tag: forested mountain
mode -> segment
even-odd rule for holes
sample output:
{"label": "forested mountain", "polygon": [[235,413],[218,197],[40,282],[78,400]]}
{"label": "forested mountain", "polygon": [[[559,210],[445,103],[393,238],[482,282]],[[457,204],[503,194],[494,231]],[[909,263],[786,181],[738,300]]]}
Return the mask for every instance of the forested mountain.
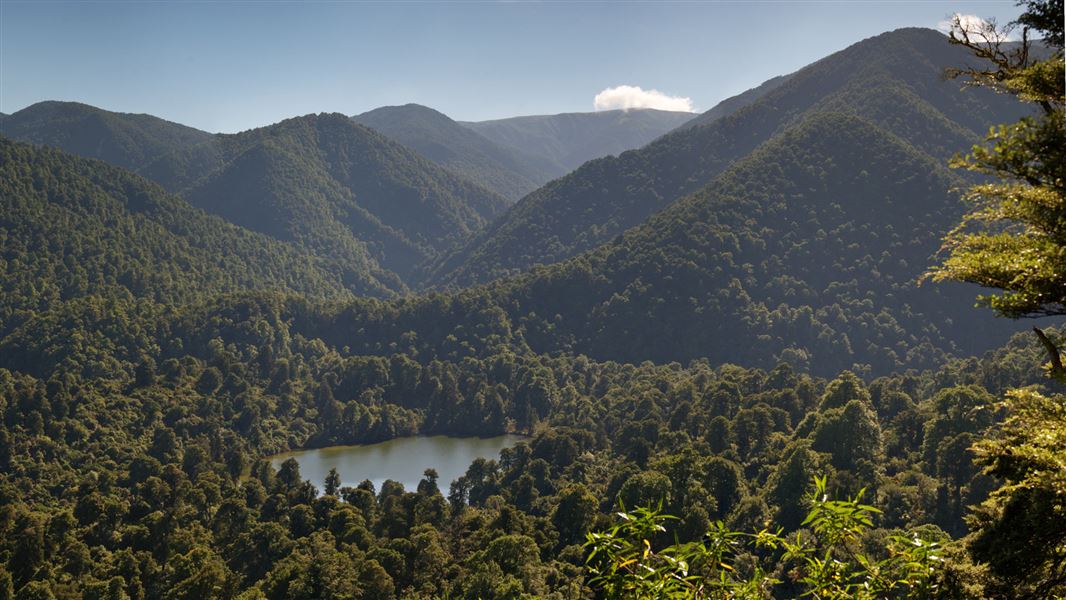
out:
{"label": "forested mountain", "polygon": [[632,109],[550,115],[524,116],[477,122],[460,123],[498,144],[541,159],[554,167],[553,176],[557,177],[570,172],[589,160],[617,154],[642,146],[694,117],[693,113],[648,109]]}
{"label": "forested mountain", "polygon": [[416,267],[462,237],[484,225],[503,209],[507,200],[432,163],[403,146],[339,114],[322,114],[288,119],[277,124],[232,135],[217,135],[205,144],[166,155],[145,168],[142,173],[179,192],[193,204],[250,229],[305,246],[321,256],[355,264],[365,263],[369,258],[396,274],[388,284],[397,291],[416,277]]}
{"label": "forested mountain", "polygon": [[772,367],[780,361],[820,374],[846,369],[875,373],[936,365],[949,354],[977,352],[1001,342],[1018,325],[972,311],[972,288],[916,285],[917,278],[928,268],[944,234],[958,218],[961,209],[950,193],[960,180],[902,138],[854,115],[817,111],[725,171],[698,193],[688,196],[609,243],[573,259],[479,288],[410,300],[384,310],[359,304],[329,320],[321,335],[336,342],[363,336],[362,352],[402,341],[405,332],[418,331],[418,352],[424,356],[450,344],[478,346],[469,337],[473,331],[492,330],[496,338],[538,352],[575,352],[600,360],[671,362],[698,359]]}
{"label": "forested mountain", "polygon": [[34,104],[0,120],[0,133],[14,140],[59,148],[67,152],[91,158],[97,158],[133,171],[137,171],[164,154],[177,150],[186,149],[211,139],[212,134],[145,114],[116,113],[75,102],[46,101]]}
{"label": "forested mountain", "polygon": [[[1024,112],[1005,97],[959,91],[937,75],[951,55],[937,33],[907,29],[875,38],[738,98],[709,123],[677,131],[641,150],[591,163],[519,203],[560,213],[535,215],[507,243],[568,258],[474,287],[408,296],[397,272],[417,281],[417,264],[490,219],[505,201],[341,114],[312,115],[166,152],[140,169],[182,196],[114,164],[0,138],[0,600],[351,600],[664,598],[656,578],[692,585],[671,597],[1041,599],[1066,592],[1063,534],[1066,369],[1059,365],[1066,292],[1055,266],[1064,252],[1062,36],[1061,1],[1048,26],[1060,45],[1053,61],[1009,67],[996,82],[1044,107],[1042,117],[1002,128],[982,158],[994,183],[968,215],[989,221],[975,240],[990,280],[951,276],[1015,294],[1017,312],[1060,315],[1036,337],[974,308],[972,287],[916,283],[963,212],[956,190],[974,182],[947,168],[944,157],[969,142],[988,121]],[[452,483],[428,468],[413,490],[391,479],[377,486],[356,472],[305,482],[295,458],[273,467],[267,455],[284,450],[377,442],[412,435],[490,436],[504,433],[528,436],[496,459],[477,459]],[[611,571],[649,585],[634,594],[597,575]],[[551,233],[566,218],[586,224],[588,235]],[[637,529],[631,545],[611,527],[620,519]],[[656,509],[679,517],[645,528]],[[703,554],[690,563],[671,543]]]}
{"label": "forested mountain", "polygon": [[[338,261],[360,272],[346,281],[350,288],[392,293],[417,282],[416,267],[488,222],[507,205],[502,197],[440,167],[382,135],[333,115],[312,115],[237,134],[210,134],[145,115],[113,113],[77,103],[41,102],[5,118],[0,130],[13,138],[103,160],[141,174],[204,209],[237,224],[306,247],[327,260]],[[367,288],[359,280],[380,282]]]}
{"label": "forested mountain", "polygon": [[432,281],[441,285],[467,285],[526,270],[536,263],[553,263],[606,242],[682,196],[704,186],[736,160],[815,113],[842,112],[854,114],[898,136],[919,151],[940,161],[969,147],[991,124],[1015,120],[1028,110],[1012,98],[981,89],[962,90],[960,82],[943,80],[943,69],[973,61],[965,50],[950,45],[941,33],[924,29],[902,29],[867,39],[798,71],[744,109],[700,127],[679,129],[638,150],[591,162],[529,195],[494,224],[437,264]]}
{"label": "forested mountain", "polygon": [[163,303],[184,303],[209,294],[257,289],[305,293],[318,297],[348,297],[351,292],[380,295],[386,291],[376,280],[362,278],[365,266],[326,261],[260,234],[244,230],[195,208],[151,182],[101,161],[79,158],[56,150],[21,144],[0,136],[0,316],[0,336],[39,312],[87,297],[138,298]]}
{"label": "forested mountain", "polygon": [[558,166],[545,158],[523,153],[520,149],[498,144],[433,109],[415,104],[383,107],[351,117],[357,122],[371,128],[408,147],[434,162],[513,201],[518,199],[558,175]]}

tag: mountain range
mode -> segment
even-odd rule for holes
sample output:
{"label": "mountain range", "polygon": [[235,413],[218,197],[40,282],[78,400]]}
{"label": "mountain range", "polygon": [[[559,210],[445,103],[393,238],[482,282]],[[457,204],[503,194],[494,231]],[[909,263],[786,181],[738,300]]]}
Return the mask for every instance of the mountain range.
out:
{"label": "mountain range", "polygon": [[[502,212],[509,199],[514,200],[562,172],[554,157],[541,157],[498,144],[430,108],[414,105],[386,107],[353,118],[357,124],[344,122],[336,115],[311,115],[232,135],[215,135],[147,115],[115,113],[75,102],[41,102],[3,118],[0,133],[21,142],[51,146],[89,158],[98,158],[145,176],[207,211],[222,215],[232,222],[304,247],[329,260],[342,262],[361,274],[352,280],[353,289],[366,290],[355,279],[377,280],[371,287],[391,294],[421,285],[421,268]],[[609,144],[627,143],[623,139],[639,139],[650,131],[645,118],[583,117],[598,122],[599,138]],[[648,113],[647,118],[658,119],[660,134],[673,124],[662,116]],[[629,127],[639,128],[635,137],[622,131]],[[571,122],[582,115],[562,115]]]}
{"label": "mountain range", "polygon": [[513,201],[518,199],[558,175],[556,165],[550,160],[523,152],[517,148],[498,144],[433,109],[415,104],[401,106],[383,107],[352,117],[357,122],[373,129],[403,144],[436,163],[492,190]]}
{"label": "mountain range", "polygon": [[415,150],[426,157],[515,201],[550,180],[564,175],[587,161],[640,147],[692,119],[693,113],[638,109],[518,117],[478,122],[456,122],[440,112],[420,105],[410,104],[404,106],[384,107],[353,117],[356,121],[375,129]]}
{"label": "mountain range", "polygon": [[[950,354],[978,351],[1000,341],[1010,324],[973,321],[964,301],[973,291],[949,286],[919,287],[914,282],[932,261],[940,238],[962,211],[950,190],[962,180],[945,169],[946,158],[977,140],[989,124],[1017,119],[1026,110],[1010,98],[972,90],[941,78],[944,67],[966,63],[968,56],[931,30],[903,29],[865,40],[792,74],[778,77],[727,101],[639,149],[591,161],[526,196],[508,210],[506,199],[456,174],[481,155],[500,157],[503,146],[484,132],[519,131],[543,118],[519,119],[509,125],[459,124],[432,110],[413,105],[381,109],[352,119],[338,114],[309,115],[246,132],[186,144],[145,161],[137,170],[201,209],[269,237],[343,275],[340,287],[350,293],[385,297],[418,288],[425,281],[442,288],[477,286],[460,292],[409,299],[382,316],[377,305],[354,304],[337,318],[321,315],[324,339],[340,332],[365,340],[364,353],[392,346],[409,332],[419,332],[422,356],[434,356],[450,336],[484,330],[488,313],[505,319],[500,339],[537,352],[571,352],[626,362],[705,359],[771,366],[781,360],[822,373],[849,367],[878,371],[932,365]],[[415,152],[431,153],[446,142],[464,151],[469,163],[443,151],[432,161]],[[407,140],[394,141],[360,124],[359,119]],[[588,117],[605,122],[634,116],[618,113]],[[519,154],[510,154],[518,176]]]}
{"label": "mountain range", "polygon": [[694,118],[694,113],[649,109],[630,109],[626,110],[607,110],[588,113],[565,113],[553,115],[523,116],[476,122],[459,122],[495,143],[533,157],[550,165],[553,177],[559,177],[592,160],[638,148]]}
{"label": "mountain range", "polygon": [[322,256],[343,261],[363,261],[368,257],[394,275],[386,286],[400,292],[416,275],[417,266],[490,221],[506,207],[505,199],[436,165],[403,146],[337,113],[292,118],[271,126],[230,135],[217,135],[208,143],[166,155],[144,168],[142,173],[180,193],[193,204],[243,226],[311,249]]}
{"label": "mountain range", "polygon": [[32,105],[3,118],[0,133],[15,140],[58,148],[84,157],[100,159],[135,172],[162,156],[174,151],[186,149],[210,141],[212,134],[149,115],[112,112],[77,102],[44,101]]}
{"label": "mountain range", "polygon": [[0,335],[6,334],[34,315],[72,301],[95,297],[140,298],[159,303],[180,304],[208,295],[251,290],[271,290],[328,298],[344,298],[354,294],[382,294],[381,285],[350,265],[317,257],[306,251],[234,225],[194,207],[155,184],[125,170],[100,161],[0,138],[0,231],[3,239],[0,274]]}
{"label": "mountain range", "polygon": [[943,69],[972,60],[964,49],[950,45],[943,35],[927,29],[902,29],[865,40],[798,71],[722,103],[694,121],[695,126],[683,127],[637,150],[591,162],[535,191],[509,210],[507,214],[434,266],[431,284],[467,286],[524,271],[534,265],[557,262],[608,241],[688,193],[699,190],[730,165],[814,112],[847,112],[892,131],[926,154],[942,160],[968,148],[993,124],[1017,119],[1027,110],[1013,99],[984,90],[963,90],[960,82],[943,80]]}

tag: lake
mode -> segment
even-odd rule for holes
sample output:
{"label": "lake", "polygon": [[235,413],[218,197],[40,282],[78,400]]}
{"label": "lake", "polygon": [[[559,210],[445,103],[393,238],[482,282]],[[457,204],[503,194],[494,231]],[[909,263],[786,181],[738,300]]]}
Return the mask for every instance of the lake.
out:
{"label": "lake", "polygon": [[330,468],[336,468],[342,480],[342,486],[354,486],[366,479],[371,480],[378,491],[385,480],[390,479],[402,483],[406,491],[414,491],[427,468],[435,468],[439,474],[438,484],[445,495],[451,482],[465,474],[468,467],[477,458],[498,459],[501,450],[515,445],[526,437],[517,435],[505,435],[491,438],[460,438],[444,436],[423,436],[399,438],[384,442],[366,445],[338,446],[288,452],[267,457],[276,470],[289,457],[297,460],[302,478],[310,481],[321,491]]}

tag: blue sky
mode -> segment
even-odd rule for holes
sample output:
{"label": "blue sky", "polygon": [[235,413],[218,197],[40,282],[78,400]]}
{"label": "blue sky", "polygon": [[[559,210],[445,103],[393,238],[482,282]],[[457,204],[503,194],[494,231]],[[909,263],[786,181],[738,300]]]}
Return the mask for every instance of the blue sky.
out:
{"label": "blue sky", "polygon": [[358,113],[380,106],[414,102],[431,106],[458,120],[479,120],[519,115],[593,110],[595,96],[606,88],[629,85],[689,99],[698,112],[776,75],[787,73],[866,37],[903,26],[933,27],[956,12],[1009,21],[1020,13],[1013,0],[941,2],[934,1],[560,2],[371,2],[185,1],[175,2],[0,0],[0,112],[11,113],[42,99],[74,100],[121,112],[144,112],[213,132],[233,132],[312,112]]}

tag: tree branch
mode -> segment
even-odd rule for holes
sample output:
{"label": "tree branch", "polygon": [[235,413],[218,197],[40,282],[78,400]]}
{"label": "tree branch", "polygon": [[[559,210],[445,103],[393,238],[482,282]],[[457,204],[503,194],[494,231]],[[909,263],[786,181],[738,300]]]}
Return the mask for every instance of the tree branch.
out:
{"label": "tree branch", "polygon": [[1045,333],[1039,328],[1034,326],[1033,330],[1044,347],[1049,356],[1050,362],[1049,375],[1055,379],[1066,383],[1066,367],[1064,367],[1059,349],[1055,343],[1051,341]]}

